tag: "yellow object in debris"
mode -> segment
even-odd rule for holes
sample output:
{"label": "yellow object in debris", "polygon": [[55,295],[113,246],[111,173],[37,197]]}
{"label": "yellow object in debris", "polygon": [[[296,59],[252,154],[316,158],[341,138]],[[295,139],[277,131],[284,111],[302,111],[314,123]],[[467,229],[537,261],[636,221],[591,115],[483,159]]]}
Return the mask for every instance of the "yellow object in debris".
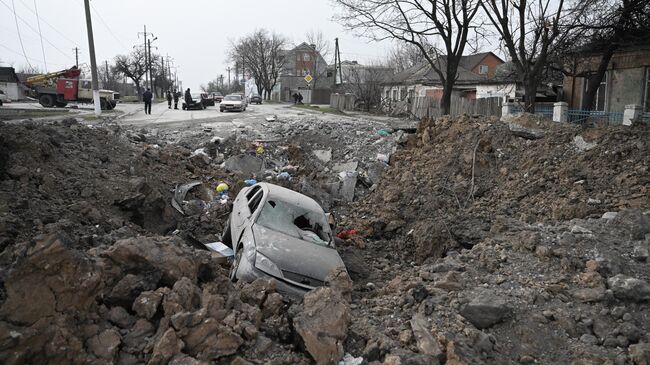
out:
{"label": "yellow object in debris", "polygon": [[216,191],[220,193],[228,190],[229,188],[229,186],[225,183],[221,183],[217,185],[216,190]]}
{"label": "yellow object in debris", "polygon": [[263,154],[265,150],[264,151],[264,147],[260,146],[256,148],[256,153],[259,154]]}

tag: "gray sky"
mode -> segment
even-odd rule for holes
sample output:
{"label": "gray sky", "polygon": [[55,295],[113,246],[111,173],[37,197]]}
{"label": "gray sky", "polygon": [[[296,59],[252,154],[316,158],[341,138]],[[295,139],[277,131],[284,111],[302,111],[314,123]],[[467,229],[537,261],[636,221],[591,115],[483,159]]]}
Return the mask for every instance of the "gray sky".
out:
{"label": "gray sky", "polygon": [[[184,86],[195,89],[222,74],[227,78],[226,57],[230,42],[258,28],[263,28],[283,34],[295,45],[303,41],[308,30],[320,30],[330,42],[332,50],[326,60],[332,64],[333,56],[334,38],[338,36],[342,58],[362,62],[384,58],[392,43],[369,41],[348,33],[332,19],[336,11],[329,0],[310,0],[306,1],[284,0],[193,0],[178,1],[164,0],[155,1],[133,0],[93,0],[91,4],[97,61],[112,60],[116,54],[131,52],[132,46],[143,42],[142,34],[138,39],[138,32],[143,32],[143,25],[158,38],[152,45],[158,47],[158,53],[172,57]],[[45,70],[35,11],[38,11],[48,71],[64,69],[74,64],[74,47],[80,47],[80,64],[90,63],[86,33],[83,0],[13,0],[18,18],[18,24],[26,55],[31,65]],[[2,66],[12,65],[17,68],[27,64],[21,48],[12,6],[12,0],[0,0],[0,60]]]}

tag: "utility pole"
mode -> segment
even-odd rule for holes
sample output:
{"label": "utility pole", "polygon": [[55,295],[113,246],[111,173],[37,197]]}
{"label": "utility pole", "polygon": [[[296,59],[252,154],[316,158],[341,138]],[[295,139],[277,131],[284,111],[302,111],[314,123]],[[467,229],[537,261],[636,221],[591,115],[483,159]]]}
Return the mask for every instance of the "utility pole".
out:
{"label": "utility pole", "polygon": [[109,74],[108,62],[109,61],[105,60],[105,75],[104,86],[105,88],[109,88],[108,84]]}
{"label": "utility pole", "polygon": [[84,0],[85,11],[90,55],[92,84],[95,116],[101,116],[101,102],[100,98],[95,54],[94,42],[90,9],[89,0]]}
{"label": "utility pole", "polygon": [[231,77],[230,75],[231,69],[230,65],[227,69],[228,73],[228,88],[230,88],[231,82]]}
{"label": "utility pole", "polygon": [[342,83],[343,81],[342,77],[341,62],[340,52],[339,47],[338,38],[335,38],[335,58],[334,63],[335,67],[334,74],[334,85],[337,85],[337,72],[338,70],[339,78],[339,82]]}
{"label": "utility pole", "polygon": [[166,86],[167,87],[166,83],[165,70],[164,58],[165,57],[161,56],[161,63],[162,75],[163,81],[161,85],[161,90],[162,96],[164,96],[165,90]]}
{"label": "utility pole", "polygon": [[148,69],[149,64],[148,60],[147,43],[147,36],[146,25],[144,25],[144,33],[143,31],[144,37],[144,41],[145,61],[145,88],[147,88],[149,84]]}
{"label": "utility pole", "polygon": [[151,40],[148,40],[148,47],[146,50],[147,53],[148,51],[148,61],[149,79],[150,86],[149,86],[153,91],[153,76],[152,71],[151,46]]}
{"label": "utility pole", "polygon": [[80,48],[76,47],[72,49],[75,51],[75,58],[76,62],[75,64],[77,68],[79,65],[78,59],[79,49]]}

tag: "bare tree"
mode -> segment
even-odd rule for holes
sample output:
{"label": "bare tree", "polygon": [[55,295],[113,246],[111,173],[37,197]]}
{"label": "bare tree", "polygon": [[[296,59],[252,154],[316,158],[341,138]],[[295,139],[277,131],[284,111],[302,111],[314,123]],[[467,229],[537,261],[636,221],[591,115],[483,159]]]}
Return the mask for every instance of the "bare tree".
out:
{"label": "bare tree", "polygon": [[562,44],[576,28],[578,20],[586,8],[587,1],[579,0],[574,2],[574,6],[568,6],[566,0],[483,0],[482,5],[488,17],[499,35],[508,55],[514,66],[517,76],[524,88],[524,109],[529,112],[534,112],[536,95],[542,73],[547,65],[549,55],[553,54],[558,46]]}
{"label": "bare tree", "polygon": [[379,107],[381,99],[382,87],[382,83],[386,81],[387,77],[391,74],[391,68],[387,66],[383,65],[378,62],[374,62],[369,65],[355,65],[346,69],[345,81],[341,86],[343,91],[354,95],[356,99],[355,106],[363,109],[368,112],[375,108]]}
{"label": "bare tree", "polygon": [[146,71],[145,52],[143,49],[139,49],[135,48],[129,55],[119,55],[115,57],[115,65],[114,67],[116,72],[129,78],[134,82],[138,93],[139,101],[142,94],[141,89],[141,81]]}
{"label": "bare tree", "polygon": [[242,61],[246,70],[255,80],[258,93],[269,100],[273,89],[277,83],[280,71],[284,63],[284,58],[282,54],[282,50],[287,40],[282,36],[275,33],[270,34],[265,29],[260,29],[234,43],[231,50],[231,59],[234,61]]}
{"label": "bare tree", "polygon": [[426,60],[419,49],[411,44],[405,43],[400,43],[391,49],[387,57],[386,64],[393,69],[394,73],[399,73],[420,63]]}
{"label": "bare tree", "polygon": [[[468,43],[469,33],[477,31],[474,20],[480,6],[480,0],[430,0],[426,1],[412,0],[334,0],[343,9],[337,19],[349,29],[366,31],[363,34],[376,40],[391,39],[401,40],[418,48],[433,70],[439,75],[443,88],[443,94],[441,100],[441,108],[444,114],[450,113],[452,91],[457,78],[458,65]],[[442,42],[440,47],[434,46]]]}
{"label": "bare tree", "polygon": [[315,69],[312,71],[311,75],[313,79],[313,89],[317,89],[318,81],[327,77],[327,64],[319,66],[318,63],[319,59],[318,55],[326,60],[330,52],[330,43],[320,30],[309,30],[306,35],[306,39],[308,44],[313,47],[315,55],[313,60]]}

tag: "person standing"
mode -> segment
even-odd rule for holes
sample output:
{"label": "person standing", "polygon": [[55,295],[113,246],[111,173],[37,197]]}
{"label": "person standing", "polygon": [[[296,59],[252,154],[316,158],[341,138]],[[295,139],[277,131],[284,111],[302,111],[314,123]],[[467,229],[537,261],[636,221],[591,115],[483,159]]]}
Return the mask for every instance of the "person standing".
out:
{"label": "person standing", "polygon": [[172,99],[171,91],[167,89],[166,96],[168,103],[168,109],[171,109]]}
{"label": "person standing", "polygon": [[149,88],[147,88],[145,92],[143,94],[143,99],[145,107],[145,114],[151,114],[151,107],[153,96]]}
{"label": "person standing", "polygon": [[180,92],[176,90],[175,89],[173,95],[174,105],[174,109],[178,110],[178,103],[180,95]]}
{"label": "person standing", "polygon": [[189,110],[189,106],[190,106],[192,102],[192,98],[190,90],[190,88],[187,88],[187,89],[184,96],[185,100],[186,109]]}

